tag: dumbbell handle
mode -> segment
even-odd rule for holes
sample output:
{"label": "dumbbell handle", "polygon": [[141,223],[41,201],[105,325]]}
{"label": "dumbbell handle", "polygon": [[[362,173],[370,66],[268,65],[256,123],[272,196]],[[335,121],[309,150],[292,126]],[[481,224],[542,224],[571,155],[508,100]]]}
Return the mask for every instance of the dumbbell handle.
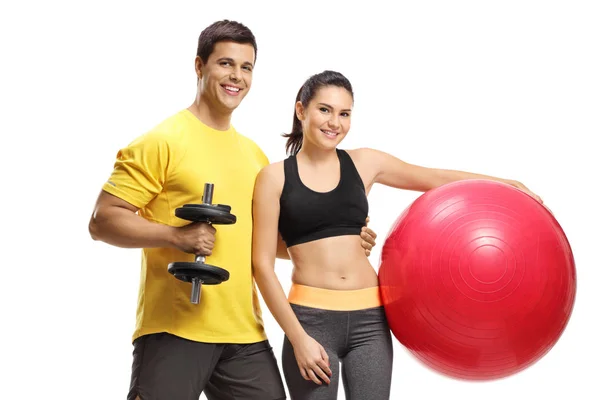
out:
{"label": "dumbbell handle", "polygon": [[192,282],[191,299],[190,299],[192,304],[198,304],[200,299],[201,290],[202,282],[198,277],[194,277],[193,279],[192,277]]}
{"label": "dumbbell handle", "polygon": [[202,202],[205,204],[212,204],[213,195],[214,189],[214,184],[210,183],[205,183],[204,188],[204,190],[202,198]]}
{"label": "dumbbell handle", "polygon": [[[200,299],[202,284],[204,283],[197,277],[192,278],[191,303],[194,304],[198,304]],[[202,199],[203,204],[207,204],[212,205],[213,194],[214,190],[214,184],[210,183],[205,183]],[[205,256],[199,255],[195,255],[195,261],[199,263],[204,263],[206,258]],[[210,225],[212,223],[209,221],[205,221]]]}
{"label": "dumbbell handle", "polygon": [[[200,299],[201,289],[202,284],[203,282],[197,277],[192,278],[191,303],[194,304],[198,304]],[[200,255],[196,255],[195,260],[195,262],[200,263],[205,263],[205,256]]]}
{"label": "dumbbell handle", "polygon": [[[202,200],[203,204],[212,204],[213,193],[214,191],[214,184],[210,183],[205,183],[204,188],[204,190]],[[197,262],[204,263],[206,258],[205,256],[197,255],[196,256],[195,261]],[[210,225],[211,225],[211,221],[209,221],[204,222]],[[192,290],[193,294],[194,290]]]}

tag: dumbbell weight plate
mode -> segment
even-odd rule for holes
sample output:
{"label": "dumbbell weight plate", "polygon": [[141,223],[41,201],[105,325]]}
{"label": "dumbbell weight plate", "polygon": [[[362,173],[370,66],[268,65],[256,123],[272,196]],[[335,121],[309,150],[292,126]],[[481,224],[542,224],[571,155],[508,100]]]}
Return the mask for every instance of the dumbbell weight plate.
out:
{"label": "dumbbell weight plate", "polygon": [[206,221],[215,224],[234,224],[236,221],[236,216],[230,213],[231,207],[226,205],[196,204],[187,204],[182,207],[176,209],[175,214],[178,217],[189,221],[198,222]]}
{"label": "dumbbell weight plate", "polygon": [[219,284],[229,279],[229,273],[227,270],[207,264],[203,264],[195,262],[174,262],[169,264],[168,268],[168,272],[175,276],[178,279],[185,282],[192,282],[193,277],[197,277],[201,279],[204,285],[212,285]]}
{"label": "dumbbell weight plate", "polygon": [[182,207],[187,208],[200,208],[200,209],[204,208],[217,209],[222,210],[226,212],[230,212],[231,210],[231,206],[220,204],[210,204],[200,203],[196,204],[192,203],[190,204],[186,204]]}

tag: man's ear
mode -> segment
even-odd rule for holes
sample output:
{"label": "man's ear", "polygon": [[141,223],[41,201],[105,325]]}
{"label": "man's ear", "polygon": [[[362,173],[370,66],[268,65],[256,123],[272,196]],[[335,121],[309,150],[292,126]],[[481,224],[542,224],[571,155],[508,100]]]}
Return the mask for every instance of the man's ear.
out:
{"label": "man's ear", "polygon": [[196,56],[195,61],[195,70],[198,80],[202,79],[203,70],[204,64],[202,60],[199,56]]}

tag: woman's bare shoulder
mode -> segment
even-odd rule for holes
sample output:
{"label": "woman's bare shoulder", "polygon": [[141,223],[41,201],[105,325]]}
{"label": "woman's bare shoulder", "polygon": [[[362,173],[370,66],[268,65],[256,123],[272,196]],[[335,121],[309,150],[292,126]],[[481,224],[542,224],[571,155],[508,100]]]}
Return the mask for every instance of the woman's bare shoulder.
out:
{"label": "woman's bare shoulder", "polygon": [[285,180],[284,171],[284,161],[278,161],[270,164],[262,168],[258,174],[257,179],[257,184],[271,186],[280,190],[282,189]]}

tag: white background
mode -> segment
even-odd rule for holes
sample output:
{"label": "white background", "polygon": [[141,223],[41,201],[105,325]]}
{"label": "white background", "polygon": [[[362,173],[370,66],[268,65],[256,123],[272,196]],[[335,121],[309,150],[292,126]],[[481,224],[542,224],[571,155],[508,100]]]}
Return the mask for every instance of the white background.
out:
{"label": "white background", "polygon": [[[217,19],[230,18],[247,24],[257,36],[259,49],[252,90],[233,117],[237,130],[255,140],[273,162],[284,158],[284,140],[279,135],[291,128],[295,92],[309,75],[329,68],[343,72],[356,88],[352,129],[342,148],[366,146],[387,151],[407,161],[427,166],[467,170],[520,180],[545,199],[571,241],[577,264],[578,293],[571,321],[556,347],[533,367],[513,377],[494,382],[470,383],[444,378],[419,364],[395,341],[392,399],[521,399],[553,397],[580,399],[600,399],[598,384],[599,277],[598,240],[598,137],[600,125],[600,16],[597,1],[408,1],[390,2],[311,1],[262,3],[251,1],[120,1],[26,1],[0,6],[1,84],[2,251],[3,273],[0,283],[2,371],[0,399],[125,399],[131,373],[131,336],[134,326],[141,252],[116,248],[91,240],[86,228],[96,196],[111,170],[117,150],[168,116],[192,103],[195,93],[194,59],[199,31]],[[397,215],[419,194],[375,186],[370,197],[372,226],[380,240],[370,259],[377,269],[383,240]],[[267,332],[279,358],[283,333],[263,305]],[[290,263],[279,260],[275,268],[285,288],[289,287]]]}

